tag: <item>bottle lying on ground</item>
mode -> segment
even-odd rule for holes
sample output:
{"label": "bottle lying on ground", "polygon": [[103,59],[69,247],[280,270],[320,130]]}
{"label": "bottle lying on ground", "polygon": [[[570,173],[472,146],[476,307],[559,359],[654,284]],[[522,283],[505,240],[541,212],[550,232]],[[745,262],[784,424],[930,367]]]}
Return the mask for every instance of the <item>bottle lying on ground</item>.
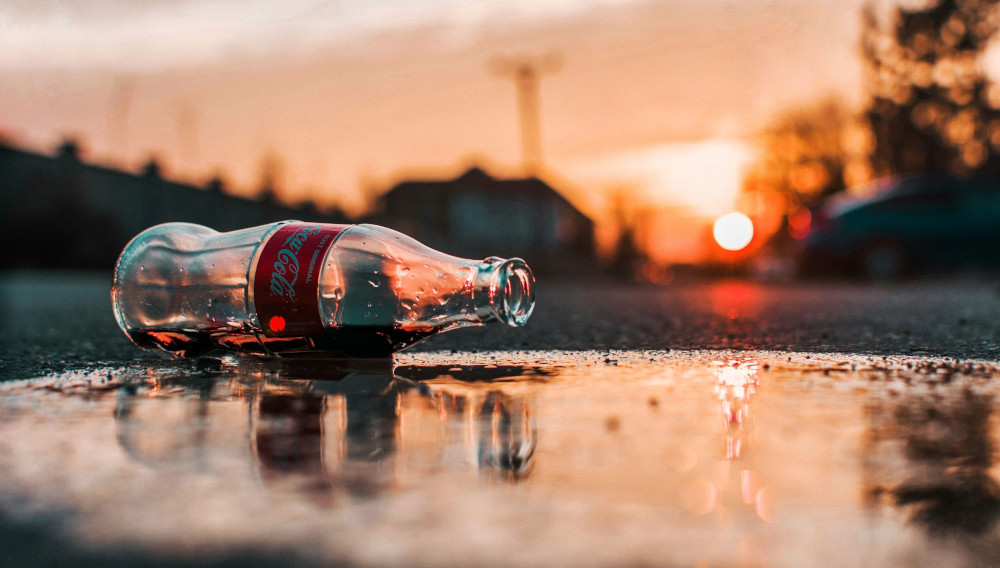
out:
{"label": "bottle lying on ground", "polygon": [[275,357],[315,352],[342,357],[386,357],[440,331],[495,322],[521,327],[534,309],[534,277],[523,260],[491,257],[481,261],[461,259],[438,252],[401,233],[376,225],[333,225],[287,221],[225,233],[189,223],[171,223],[155,226],[139,234],[126,247],[117,261],[111,295],[117,322],[136,345],[187,358],[219,350]]}

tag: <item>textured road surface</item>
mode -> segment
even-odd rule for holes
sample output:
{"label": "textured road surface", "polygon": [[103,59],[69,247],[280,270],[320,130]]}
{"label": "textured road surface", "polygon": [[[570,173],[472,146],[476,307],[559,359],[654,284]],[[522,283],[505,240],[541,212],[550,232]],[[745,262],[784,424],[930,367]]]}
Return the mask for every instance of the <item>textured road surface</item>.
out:
{"label": "textured road surface", "polygon": [[[751,349],[852,353],[870,355],[915,355],[997,361],[1000,357],[1000,282],[983,277],[944,281],[925,281],[886,285],[843,283],[762,284],[736,281],[690,282],[660,287],[627,285],[613,282],[539,282],[535,314],[524,328],[514,329],[497,326],[456,330],[441,334],[414,348],[419,350],[544,349]],[[95,365],[122,364],[158,356],[134,348],[117,328],[112,315],[108,291],[110,275],[67,273],[0,273],[0,379],[32,378],[48,372]]]}

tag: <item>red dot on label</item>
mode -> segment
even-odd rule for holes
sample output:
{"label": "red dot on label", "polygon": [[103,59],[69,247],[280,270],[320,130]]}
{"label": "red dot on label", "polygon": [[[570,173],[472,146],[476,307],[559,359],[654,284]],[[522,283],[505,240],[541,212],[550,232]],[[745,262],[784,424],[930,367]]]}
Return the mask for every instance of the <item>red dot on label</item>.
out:
{"label": "red dot on label", "polygon": [[275,332],[279,332],[283,330],[286,325],[285,319],[281,316],[272,316],[269,321],[269,326],[271,330]]}

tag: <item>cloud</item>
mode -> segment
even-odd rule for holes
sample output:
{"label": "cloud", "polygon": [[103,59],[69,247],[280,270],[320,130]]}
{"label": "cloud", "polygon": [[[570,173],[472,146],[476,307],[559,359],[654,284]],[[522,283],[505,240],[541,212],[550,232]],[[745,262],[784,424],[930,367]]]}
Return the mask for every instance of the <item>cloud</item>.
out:
{"label": "cloud", "polygon": [[575,16],[596,8],[613,5],[620,8],[623,3],[610,0],[394,0],[285,0],[278,2],[271,0],[5,0],[0,8],[0,67],[23,69],[51,67],[63,68],[100,67],[146,69],[223,59],[235,53],[264,54],[349,42],[380,33],[432,26],[453,29],[452,38],[475,39],[471,30]]}
{"label": "cloud", "polygon": [[199,0],[5,0],[0,9],[0,14],[10,22],[33,25],[52,23],[70,20],[89,23],[98,23],[109,20],[125,19],[159,10],[175,10],[184,6],[199,3]]}

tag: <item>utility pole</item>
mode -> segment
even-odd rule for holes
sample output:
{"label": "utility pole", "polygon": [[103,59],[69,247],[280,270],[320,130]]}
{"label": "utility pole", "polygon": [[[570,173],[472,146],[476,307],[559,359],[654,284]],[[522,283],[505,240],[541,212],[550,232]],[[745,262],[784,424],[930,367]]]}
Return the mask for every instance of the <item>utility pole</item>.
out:
{"label": "utility pole", "polygon": [[198,130],[198,117],[194,108],[190,103],[186,101],[179,103],[177,111],[177,120],[178,154],[185,166],[189,169],[193,169],[197,162],[199,157]]}
{"label": "utility pole", "polygon": [[125,76],[118,79],[115,85],[111,96],[107,127],[107,150],[109,155],[118,154],[115,161],[127,162],[129,151],[129,121],[131,109],[133,102],[136,81],[133,77]]}
{"label": "utility pole", "polygon": [[513,80],[517,91],[517,98],[520,123],[523,174],[527,177],[537,174],[542,164],[542,153],[539,96],[539,83],[542,75],[555,73],[561,67],[560,56],[553,54],[537,58],[522,57],[510,58],[496,58],[491,65],[494,74]]}

